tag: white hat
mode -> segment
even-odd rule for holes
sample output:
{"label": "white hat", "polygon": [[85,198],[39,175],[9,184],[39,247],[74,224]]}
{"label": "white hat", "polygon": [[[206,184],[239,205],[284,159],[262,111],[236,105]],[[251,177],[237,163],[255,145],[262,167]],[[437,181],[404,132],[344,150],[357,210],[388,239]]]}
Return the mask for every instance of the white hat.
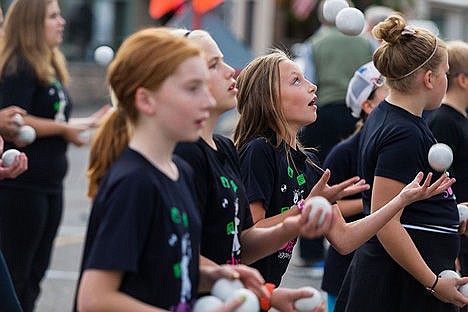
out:
{"label": "white hat", "polygon": [[355,72],[348,85],[346,97],[346,105],[352,110],[352,114],[355,118],[359,118],[361,113],[361,106],[364,101],[368,99],[371,93],[377,88],[383,85],[384,78],[375,67],[372,61],[363,65]]}

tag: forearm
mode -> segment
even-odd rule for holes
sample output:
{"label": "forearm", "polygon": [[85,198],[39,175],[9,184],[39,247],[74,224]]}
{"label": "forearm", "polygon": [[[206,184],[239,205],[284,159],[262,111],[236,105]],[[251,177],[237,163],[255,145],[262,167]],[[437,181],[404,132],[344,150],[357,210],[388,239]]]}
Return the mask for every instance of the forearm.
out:
{"label": "forearm", "polygon": [[66,123],[60,123],[55,121],[51,119],[43,118],[30,115],[26,115],[24,119],[25,119],[25,124],[29,125],[35,129],[37,137],[43,137],[59,135],[57,136],[63,136],[66,129],[67,125]]}
{"label": "forearm", "polygon": [[347,254],[351,252],[368,240],[374,235],[405,206],[400,196],[396,196],[382,208],[366,217],[350,223],[345,223],[341,215],[336,219],[341,219],[329,232],[326,237],[337,251],[342,254]]}
{"label": "forearm", "polygon": [[282,222],[280,223],[268,228],[259,228],[255,226],[243,231],[241,235],[241,243],[242,247],[241,260],[243,264],[250,264],[260,259],[272,254],[280,249],[284,244],[298,236],[298,231],[293,229],[287,228]]}
{"label": "forearm", "polygon": [[300,212],[296,204],[288,210],[276,215],[267,218],[263,218],[255,221],[255,226],[259,228],[269,228],[281,224],[286,218],[300,214]]}
{"label": "forearm", "polygon": [[84,271],[81,280],[78,295],[77,304],[79,312],[100,312],[113,311],[111,312],[127,311],[150,312],[165,311],[164,309],[160,309],[149,305],[130,296],[118,290],[122,280],[123,272],[107,271],[91,269]]}
{"label": "forearm", "polygon": [[338,206],[343,216],[344,217],[348,217],[353,216],[359,214],[363,212],[363,207],[362,198],[357,198],[359,199],[341,200],[337,201]]}
{"label": "forearm", "polygon": [[427,287],[431,287],[435,280],[436,276],[427,265],[408,233],[398,220],[392,220],[379,231],[377,235],[380,241],[387,252],[392,258],[395,261],[404,269],[423,285]]}

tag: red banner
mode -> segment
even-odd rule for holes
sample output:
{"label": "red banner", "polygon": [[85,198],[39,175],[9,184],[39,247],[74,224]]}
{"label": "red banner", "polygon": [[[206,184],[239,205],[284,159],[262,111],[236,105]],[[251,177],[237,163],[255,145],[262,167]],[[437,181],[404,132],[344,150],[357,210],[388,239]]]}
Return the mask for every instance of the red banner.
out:
{"label": "red banner", "polygon": [[175,9],[185,2],[185,0],[151,0],[149,9],[149,13],[152,18],[159,18],[161,17],[170,11]]}
{"label": "red banner", "polygon": [[224,1],[225,0],[192,0],[192,2],[193,8],[196,13],[202,14],[212,9]]}

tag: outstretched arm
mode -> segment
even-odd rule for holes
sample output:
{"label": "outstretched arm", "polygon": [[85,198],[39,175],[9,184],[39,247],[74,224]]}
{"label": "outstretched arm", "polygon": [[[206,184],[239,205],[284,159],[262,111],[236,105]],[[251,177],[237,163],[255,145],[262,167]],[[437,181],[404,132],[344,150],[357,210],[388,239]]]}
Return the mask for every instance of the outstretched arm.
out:
{"label": "outstretched arm", "polygon": [[[338,206],[332,205],[335,211],[336,219],[326,237],[337,251],[343,254],[347,254],[355,249],[370,238],[386,224],[390,220],[405,207],[412,202],[431,197],[442,192],[452,185],[456,181],[443,174],[438,180],[431,184],[432,173],[429,173],[422,184],[424,175],[420,172],[410,184],[403,188],[404,185],[396,192],[384,203],[370,215],[362,219],[350,223],[346,223],[338,210]],[[373,199],[375,192],[375,181],[374,183]],[[376,176],[376,180],[381,178]]]}

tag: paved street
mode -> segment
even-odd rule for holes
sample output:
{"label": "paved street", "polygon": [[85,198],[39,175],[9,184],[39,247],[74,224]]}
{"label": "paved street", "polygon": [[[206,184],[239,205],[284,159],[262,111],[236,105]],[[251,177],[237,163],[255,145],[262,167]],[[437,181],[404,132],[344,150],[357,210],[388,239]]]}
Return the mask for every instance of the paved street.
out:
{"label": "paved street", "polygon": [[[42,293],[39,299],[36,311],[41,312],[58,312],[71,311],[80,261],[90,204],[86,196],[86,171],[88,159],[89,146],[78,148],[70,145],[69,152],[70,168],[65,183],[65,209],[59,234],[56,240],[51,265],[46,278],[42,284]],[[291,264],[283,281],[284,286],[291,287],[298,287],[310,285],[319,289],[320,283],[320,277],[313,270],[300,267]],[[75,107],[74,116],[86,116],[96,109],[88,107]]]}

